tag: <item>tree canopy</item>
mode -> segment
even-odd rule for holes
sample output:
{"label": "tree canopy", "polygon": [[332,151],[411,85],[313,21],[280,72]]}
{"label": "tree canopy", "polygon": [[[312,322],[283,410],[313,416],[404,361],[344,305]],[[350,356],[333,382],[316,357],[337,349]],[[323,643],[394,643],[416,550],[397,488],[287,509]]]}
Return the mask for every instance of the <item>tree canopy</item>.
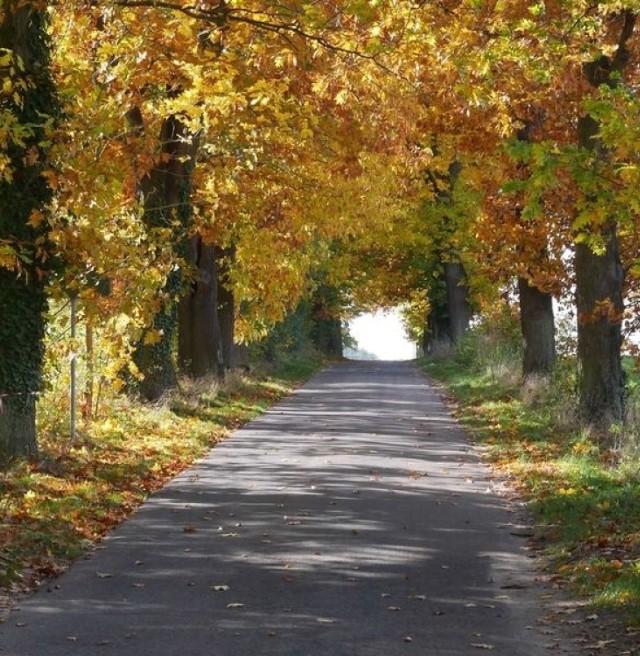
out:
{"label": "tree canopy", "polygon": [[[0,262],[3,278],[42,283],[50,298],[79,297],[87,323],[100,327],[118,365],[111,368],[115,379],[124,368],[144,377],[144,364],[128,355],[170,340],[170,324],[194,325],[193,304],[212,276],[217,280],[212,302],[218,313],[228,292],[236,341],[256,340],[305,300],[328,286],[338,291],[333,313],[405,303],[413,335],[431,334],[445,320],[453,341],[471,311],[482,312],[519,287],[525,342],[535,335],[524,326],[528,318],[552,311],[551,298],[577,291],[585,418],[605,422],[621,420],[619,358],[624,307],[637,298],[638,257],[639,47],[635,1],[333,0],[271,2],[267,0],[70,0],[59,2],[6,0],[0,12],[3,35],[17,21],[46,31],[38,63],[27,50],[27,32],[15,31],[0,42],[0,175],[8,198],[23,185],[25,165],[46,192],[16,215],[0,209]],[[1,395],[32,393],[38,380],[16,382],[5,376],[0,379]],[[2,297],[2,323],[18,311],[9,297]],[[53,98],[35,113],[27,111],[34,95]],[[605,379],[616,401],[593,396]],[[549,369],[555,356],[552,351],[529,366]],[[39,328],[29,339],[41,344]],[[197,356],[183,351],[183,364]],[[42,307],[24,310],[40,316]],[[606,362],[593,354],[607,352]]]}

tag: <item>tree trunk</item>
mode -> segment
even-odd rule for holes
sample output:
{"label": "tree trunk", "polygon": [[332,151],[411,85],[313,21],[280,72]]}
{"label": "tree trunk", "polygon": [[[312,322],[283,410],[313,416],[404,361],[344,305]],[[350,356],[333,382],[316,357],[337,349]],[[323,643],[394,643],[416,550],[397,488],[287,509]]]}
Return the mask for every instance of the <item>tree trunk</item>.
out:
{"label": "tree trunk", "polygon": [[[37,451],[35,419],[36,396],[40,387],[46,302],[45,290],[47,265],[36,253],[35,240],[46,244],[47,222],[43,220],[37,228],[28,223],[33,211],[45,209],[51,198],[51,191],[41,174],[46,167],[48,154],[43,144],[47,139],[43,125],[47,117],[57,117],[59,108],[49,67],[49,49],[45,13],[16,0],[4,0],[0,20],[0,48],[14,53],[16,59],[1,71],[4,80],[15,82],[14,89],[19,89],[20,103],[15,101],[12,90],[7,92],[0,90],[0,105],[14,115],[19,125],[31,125],[32,134],[25,134],[21,143],[10,143],[4,150],[12,178],[0,176],[0,240],[20,243],[21,259],[16,260],[17,271],[0,268],[0,459],[34,455]],[[29,84],[22,90],[18,84],[29,78]]]}
{"label": "tree trunk", "polygon": [[213,374],[219,379],[224,379],[224,364],[218,306],[219,302],[218,289],[218,267],[215,247],[204,243],[200,236],[195,236],[191,239],[188,259],[195,267],[195,277],[190,293],[183,297],[179,305],[179,327],[178,354],[181,371],[194,378],[198,378]]}
{"label": "tree trunk", "polygon": [[606,245],[605,253],[599,255],[594,253],[588,244],[576,244],[575,264],[576,282],[576,299],[578,314],[578,353],[581,370],[579,383],[580,413],[583,420],[597,428],[605,430],[613,423],[622,422],[624,418],[624,390],[625,382],[621,359],[621,347],[622,343],[621,322],[623,308],[622,293],[623,276],[615,222],[611,221],[602,232]]}
{"label": "tree trunk", "polygon": [[551,371],[555,365],[556,358],[555,341],[555,327],[552,295],[545,293],[534,287],[524,278],[520,277],[518,281],[521,329],[524,343],[523,368],[524,377],[534,374],[545,374]]}
{"label": "tree trunk", "polygon": [[468,298],[468,287],[466,274],[462,263],[451,263],[449,262],[444,264],[444,268],[447,296],[447,308],[449,316],[450,335],[452,343],[458,345],[468,330],[471,314],[471,310]]}
{"label": "tree trunk", "polygon": [[[150,231],[159,228],[173,228],[176,220],[183,228],[189,224],[191,213],[191,176],[198,146],[198,140],[176,116],[171,116],[163,121],[160,136],[162,155],[158,165],[141,181],[140,190],[144,198],[144,221]],[[148,340],[143,336],[135,351],[134,360],[144,377],[139,386],[140,394],[149,401],[157,400],[176,385],[177,377],[173,357],[173,341],[177,325],[177,309],[173,299],[180,289],[180,275],[175,272],[170,274],[162,292],[164,300],[152,323],[153,338]],[[138,129],[142,129],[142,120],[138,110],[132,110],[129,114],[129,121]]]}

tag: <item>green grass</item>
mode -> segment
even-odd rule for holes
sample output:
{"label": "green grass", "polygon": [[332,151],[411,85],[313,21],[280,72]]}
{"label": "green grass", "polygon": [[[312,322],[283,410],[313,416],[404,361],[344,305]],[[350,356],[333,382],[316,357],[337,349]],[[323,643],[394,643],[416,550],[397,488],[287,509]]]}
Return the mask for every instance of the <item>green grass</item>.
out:
{"label": "green grass", "polygon": [[[486,369],[450,360],[424,361],[424,368],[430,376],[444,383],[457,403],[455,413],[477,441],[486,446],[488,455],[495,467],[509,477],[528,500],[537,530],[536,538],[548,557],[552,570],[574,591],[596,606],[615,610],[632,625],[640,626],[640,463],[633,457],[622,458],[619,451],[602,450],[588,434],[578,428],[559,424],[557,420],[557,403],[568,403],[554,388],[534,404],[524,404],[518,385],[488,374]],[[551,385],[563,385],[561,379]]]}

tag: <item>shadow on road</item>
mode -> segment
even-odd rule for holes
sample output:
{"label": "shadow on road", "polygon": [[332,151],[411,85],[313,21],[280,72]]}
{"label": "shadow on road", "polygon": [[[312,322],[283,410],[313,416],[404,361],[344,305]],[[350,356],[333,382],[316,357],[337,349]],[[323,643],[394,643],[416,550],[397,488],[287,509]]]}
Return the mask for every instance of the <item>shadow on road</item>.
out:
{"label": "shadow on road", "polygon": [[486,651],[511,656],[543,654],[541,635],[530,629],[540,608],[540,594],[522,540],[509,533],[513,518],[503,500],[494,493],[490,474],[412,363],[353,362],[326,370],[290,399],[240,431],[147,502],[88,559],[78,563],[54,585],[22,604],[0,630],[0,654],[55,656],[59,654],[176,654],[330,656],[362,656],[407,654],[461,656]]}

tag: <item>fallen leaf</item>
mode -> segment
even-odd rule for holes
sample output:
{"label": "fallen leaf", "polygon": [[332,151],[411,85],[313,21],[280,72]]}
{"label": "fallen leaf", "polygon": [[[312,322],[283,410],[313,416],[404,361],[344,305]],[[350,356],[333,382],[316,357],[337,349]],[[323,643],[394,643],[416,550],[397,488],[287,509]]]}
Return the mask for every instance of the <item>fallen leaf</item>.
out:
{"label": "fallen leaf", "polygon": [[217,585],[212,585],[211,584],[210,589],[217,592],[225,592],[231,589],[228,585],[220,584],[215,584]]}
{"label": "fallen leaf", "polygon": [[608,645],[613,643],[616,641],[612,640],[599,640],[597,643],[590,645],[585,646],[584,648],[587,649],[595,649],[597,650],[602,649]]}
{"label": "fallen leaf", "polygon": [[407,635],[403,637],[403,641],[408,643],[413,641],[412,637]]}

